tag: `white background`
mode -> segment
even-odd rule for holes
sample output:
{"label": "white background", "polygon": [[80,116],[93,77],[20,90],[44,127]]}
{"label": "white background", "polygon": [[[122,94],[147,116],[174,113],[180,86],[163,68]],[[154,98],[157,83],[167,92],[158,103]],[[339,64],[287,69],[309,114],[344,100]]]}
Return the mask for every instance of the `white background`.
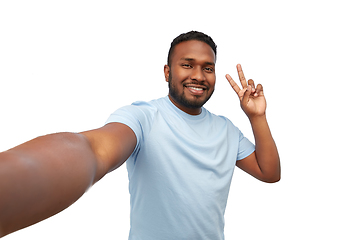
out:
{"label": "white background", "polygon": [[[203,31],[213,37],[218,46],[217,79],[216,91],[206,106],[213,113],[227,116],[253,141],[251,127],[239,106],[238,99],[224,77],[227,72],[237,79],[235,64],[241,63],[246,77],[263,84],[268,103],[267,116],[282,160],[282,180],[275,184],[261,183],[239,170],[235,170],[225,217],[226,223],[225,232],[227,240],[250,239],[360,239],[359,226],[359,123],[359,105],[358,90],[360,58],[359,14],[357,1],[284,1],[224,1],[82,1],[78,0],[48,1],[14,1],[1,0],[0,8],[0,152],[40,135],[64,131],[76,132],[100,127],[113,111],[136,100],[149,100],[167,95],[167,85],[162,74],[171,40],[181,33],[193,30]],[[7,236],[6,240],[36,239],[127,239],[129,227],[129,199],[126,167],[123,166],[108,175],[87,192],[80,200],[64,211],[38,224]]]}

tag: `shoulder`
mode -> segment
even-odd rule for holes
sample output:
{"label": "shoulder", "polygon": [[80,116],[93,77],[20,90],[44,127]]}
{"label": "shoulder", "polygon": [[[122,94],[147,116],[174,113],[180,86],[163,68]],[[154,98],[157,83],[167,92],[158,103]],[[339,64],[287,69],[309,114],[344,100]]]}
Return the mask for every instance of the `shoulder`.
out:
{"label": "shoulder", "polygon": [[219,115],[212,113],[204,108],[204,109],[206,112],[207,117],[212,121],[213,121],[218,124],[226,124],[227,126],[233,128],[231,127],[237,128],[230,119],[224,116],[220,115]]}
{"label": "shoulder", "polygon": [[151,128],[153,121],[155,115],[158,110],[158,102],[162,100],[160,99],[154,100],[148,102],[144,101],[139,101],[135,102],[130,105],[124,106],[118,109],[110,115],[105,124],[106,126],[110,123],[121,123],[127,126],[135,133],[137,141],[138,143],[142,139],[144,132],[148,131]]}
{"label": "shoulder", "polygon": [[139,112],[139,111],[146,112],[151,112],[156,111],[158,103],[161,99],[155,99],[157,100],[145,101],[137,101],[133,103],[130,105],[124,106],[116,110],[118,111],[122,111]]}
{"label": "shoulder", "polygon": [[154,114],[158,111],[158,106],[160,101],[161,103],[161,99],[162,98],[150,101],[137,101],[131,104],[132,105],[127,105],[119,108],[114,112],[111,114],[107,122],[114,121],[116,121],[116,119],[123,118],[128,118],[133,119],[144,120],[150,118],[152,118]]}
{"label": "shoulder", "polygon": [[241,140],[245,137],[244,135],[238,126],[237,126],[228,118],[224,116],[220,115],[218,115],[208,112],[208,114],[212,120],[211,119],[211,124],[213,127],[218,126],[215,128],[219,128],[223,130],[221,131],[226,131],[229,136],[235,137]]}

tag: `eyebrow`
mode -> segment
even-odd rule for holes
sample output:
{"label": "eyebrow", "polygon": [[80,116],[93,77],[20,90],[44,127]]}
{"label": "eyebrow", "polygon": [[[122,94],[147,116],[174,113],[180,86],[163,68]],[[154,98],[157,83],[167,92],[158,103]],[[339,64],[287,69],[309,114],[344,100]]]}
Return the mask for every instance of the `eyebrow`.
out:
{"label": "eyebrow", "polygon": [[[196,60],[193,58],[181,58],[181,60],[189,61],[192,62]],[[210,65],[215,66],[215,63],[213,62],[205,62],[206,65]]]}

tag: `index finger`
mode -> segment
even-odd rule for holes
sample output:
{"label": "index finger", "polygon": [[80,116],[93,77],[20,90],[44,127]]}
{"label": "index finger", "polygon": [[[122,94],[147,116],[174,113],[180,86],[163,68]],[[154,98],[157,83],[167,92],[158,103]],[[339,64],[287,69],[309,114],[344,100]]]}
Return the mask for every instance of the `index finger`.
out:
{"label": "index finger", "polygon": [[237,69],[240,81],[241,84],[243,89],[246,89],[247,88],[247,84],[246,79],[243,72],[242,68],[240,64],[237,64]]}

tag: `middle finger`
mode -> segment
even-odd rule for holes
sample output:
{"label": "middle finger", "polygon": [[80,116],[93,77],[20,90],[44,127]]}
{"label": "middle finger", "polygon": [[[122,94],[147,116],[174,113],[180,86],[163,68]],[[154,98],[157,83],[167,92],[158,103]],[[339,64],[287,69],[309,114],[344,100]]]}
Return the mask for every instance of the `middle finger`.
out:
{"label": "middle finger", "polygon": [[247,88],[247,84],[246,79],[243,72],[242,68],[240,64],[237,64],[237,69],[241,85],[243,89],[246,89]]}

